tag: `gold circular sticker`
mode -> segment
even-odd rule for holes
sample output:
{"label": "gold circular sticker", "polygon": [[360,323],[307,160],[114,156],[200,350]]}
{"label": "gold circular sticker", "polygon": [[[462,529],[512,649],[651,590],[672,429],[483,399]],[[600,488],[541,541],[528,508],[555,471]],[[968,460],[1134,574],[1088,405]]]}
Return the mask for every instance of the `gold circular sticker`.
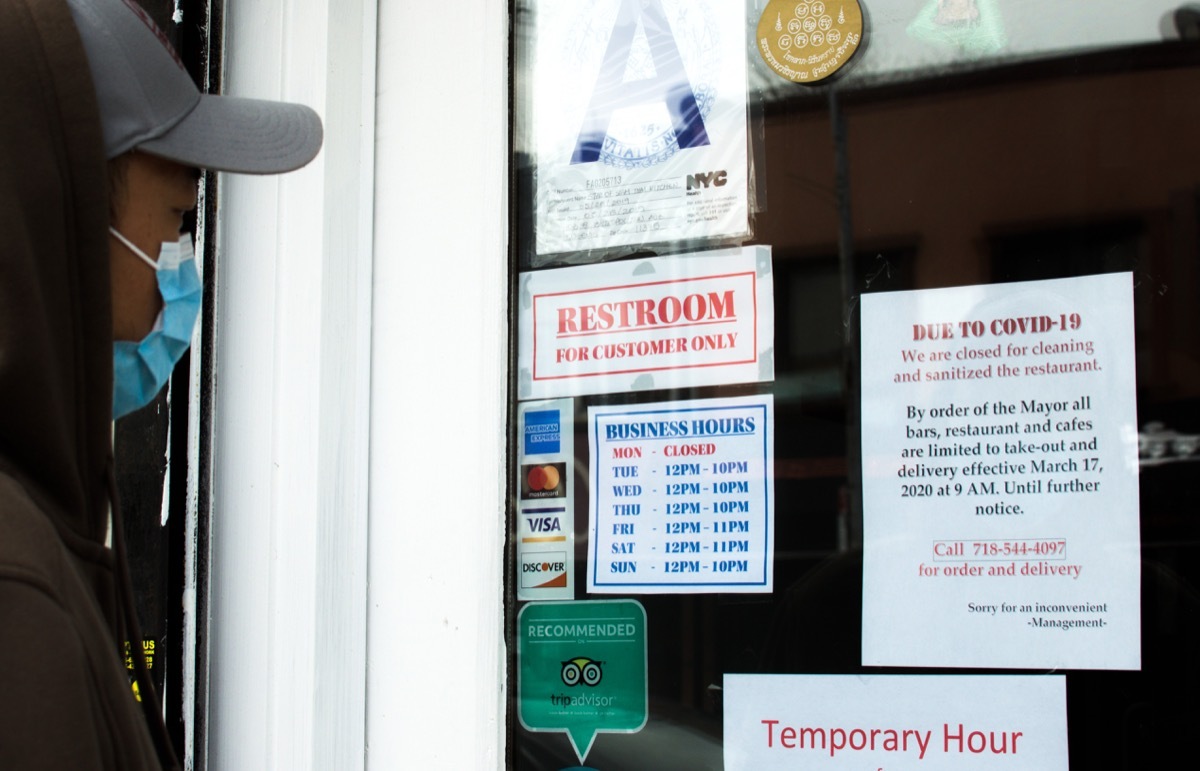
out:
{"label": "gold circular sticker", "polygon": [[862,10],[857,0],[769,0],[757,28],[756,46],[765,63],[778,75],[798,83],[814,83],[824,80],[843,66],[858,49],[862,38],[863,24]]}

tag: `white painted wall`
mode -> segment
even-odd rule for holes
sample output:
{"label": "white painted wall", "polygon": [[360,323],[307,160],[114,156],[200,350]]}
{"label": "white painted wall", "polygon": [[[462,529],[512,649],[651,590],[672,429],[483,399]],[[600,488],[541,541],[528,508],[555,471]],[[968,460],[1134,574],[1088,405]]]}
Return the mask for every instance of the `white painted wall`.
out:
{"label": "white painted wall", "polygon": [[502,576],[507,316],[507,2],[468,0],[451,5],[394,0],[226,0],[226,93],[305,102],[321,112],[327,129],[324,151],[309,168],[281,178],[221,178],[212,552],[209,737],[197,751],[210,769],[489,769],[503,766],[504,686]]}
{"label": "white painted wall", "polygon": [[465,0],[453,4],[380,0],[371,454],[368,727],[369,769],[494,769],[503,767],[505,669],[502,644],[502,577],[505,403],[507,347],[507,3],[502,0]]}

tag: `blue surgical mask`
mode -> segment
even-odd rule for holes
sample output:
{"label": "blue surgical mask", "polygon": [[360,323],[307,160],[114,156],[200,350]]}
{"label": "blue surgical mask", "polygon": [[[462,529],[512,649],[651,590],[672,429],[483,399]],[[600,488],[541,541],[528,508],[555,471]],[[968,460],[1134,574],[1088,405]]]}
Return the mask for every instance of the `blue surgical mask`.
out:
{"label": "blue surgical mask", "polygon": [[114,370],[113,419],[119,418],[148,404],[165,385],[176,364],[189,346],[200,309],[202,288],[195,264],[191,235],[184,233],[177,243],[167,242],[163,243],[157,263],[111,226],[109,231],[136,255],[156,271],[157,282],[164,305],[151,332],[139,342],[114,341]]}

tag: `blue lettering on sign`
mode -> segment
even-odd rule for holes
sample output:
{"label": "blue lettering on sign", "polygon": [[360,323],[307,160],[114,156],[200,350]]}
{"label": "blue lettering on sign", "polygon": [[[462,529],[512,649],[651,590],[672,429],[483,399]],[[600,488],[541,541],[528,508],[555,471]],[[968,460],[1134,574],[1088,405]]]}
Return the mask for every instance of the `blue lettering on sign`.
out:
{"label": "blue lettering on sign", "polygon": [[[653,103],[665,103],[671,118],[676,141],[680,149],[710,145],[703,118],[692,85],[684,68],[676,41],[659,0],[623,0],[612,35],[609,41],[570,164],[596,162],[599,158],[614,110]],[[655,70],[653,77],[631,82],[623,82],[639,24],[644,31]]]}
{"label": "blue lettering on sign", "polygon": [[561,532],[561,527],[559,517],[530,517],[528,521],[531,532],[540,533]]}
{"label": "blue lettering on sign", "polygon": [[555,454],[560,452],[560,414],[558,410],[545,410],[525,412],[525,424],[524,431],[526,455]]}

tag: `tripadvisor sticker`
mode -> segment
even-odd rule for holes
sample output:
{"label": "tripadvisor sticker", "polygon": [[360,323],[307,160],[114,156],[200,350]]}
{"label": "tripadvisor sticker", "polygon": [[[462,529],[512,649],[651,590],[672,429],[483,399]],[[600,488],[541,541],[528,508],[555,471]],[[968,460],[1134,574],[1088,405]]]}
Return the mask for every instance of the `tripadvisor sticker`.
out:
{"label": "tripadvisor sticker", "polygon": [[567,602],[531,602],[522,608],[518,617],[518,710],[520,722],[529,731],[566,732],[582,765],[598,732],[635,733],[644,728],[648,713],[646,615],[643,606],[634,599]]}
{"label": "tripadvisor sticker", "polygon": [[757,26],[756,46],[764,61],[780,76],[799,83],[814,83],[824,80],[843,66],[860,47],[863,29],[862,10],[857,0],[827,0],[770,0]]}

